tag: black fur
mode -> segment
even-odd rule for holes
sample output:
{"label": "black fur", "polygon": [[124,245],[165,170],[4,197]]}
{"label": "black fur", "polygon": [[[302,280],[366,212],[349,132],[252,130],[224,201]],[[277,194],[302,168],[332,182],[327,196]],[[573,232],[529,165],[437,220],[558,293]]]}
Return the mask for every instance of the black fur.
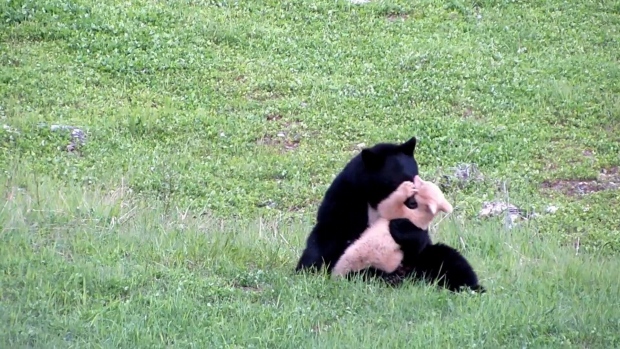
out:
{"label": "black fur", "polygon": [[316,223],[307,239],[305,248],[296,267],[296,271],[307,270],[318,270],[325,267],[329,272],[351,242],[355,241],[368,226],[368,204],[375,210],[379,203],[390,195],[403,181],[412,181],[414,176],[418,174],[418,166],[414,156],[416,138],[414,137],[402,144],[386,143],[381,143],[369,148],[364,149],[348,163],[335,179],[326,192],[318,210]]}
{"label": "black fur", "polygon": [[407,219],[396,219],[390,221],[390,233],[392,237],[401,247],[404,257],[400,267],[392,273],[387,273],[377,269],[370,268],[361,273],[363,277],[379,278],[394,286],[401,284],[406,279],[421,280],[431,283],[437,282],[437,285],[453,292],[457,292],[468,289],[480,293],[486,292],[485,288],[479,284],[478,278],[474,270],[465,257],[457,250],[443,243],[433,244],[428,231],[417,227]]}

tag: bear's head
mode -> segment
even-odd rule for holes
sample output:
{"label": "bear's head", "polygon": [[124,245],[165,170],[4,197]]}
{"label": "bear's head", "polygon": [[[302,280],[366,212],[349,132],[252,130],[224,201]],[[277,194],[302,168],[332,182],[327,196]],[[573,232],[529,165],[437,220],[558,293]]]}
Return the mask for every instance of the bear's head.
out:
{"label": "bear's head", "polygon": [[[375,210],[377,205],[397,189],[400,184],[406,181],[411,181],[418,173],[418,165],[414,155],[417,139],[413,136],[411,139],[401,144],[387,143],[381,143],[377,144],[372,147],[363,149],[361,153],[361,158],[366,171],[360,179],[367,192],[368,204]],[[415,201],[411,198],[406,201],[406,205],[411,208],[416,208]]]}

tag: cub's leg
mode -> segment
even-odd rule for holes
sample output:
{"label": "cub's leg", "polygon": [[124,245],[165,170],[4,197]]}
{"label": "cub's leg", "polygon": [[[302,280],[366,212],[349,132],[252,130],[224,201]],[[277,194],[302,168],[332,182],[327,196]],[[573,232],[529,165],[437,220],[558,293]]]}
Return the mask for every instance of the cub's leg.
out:
{"label": "cub's leg", "polygon": [[333,268],[332,274],[336,276],[342,276],[352,272],[356,272],[369,267],[373,267],[390,272],[394,271],[398,266],[402,260],[403,254],[399,246],[392,238],[389,231],[389,222],[384,219],[380,219],[365,231],[360,238],[351,244],[345,251]]}
{"label": "cub's leg", "polygon": [[360,240],[364,238],[364,234],[360,239],[347,248],[343,254],[334,266],[332,270],[332,275],[337,276],[342,276],[353,270],[360,269],[364,267],[367,263],[368,256],[366,255],[364,250],[365,244],[360,244]]}

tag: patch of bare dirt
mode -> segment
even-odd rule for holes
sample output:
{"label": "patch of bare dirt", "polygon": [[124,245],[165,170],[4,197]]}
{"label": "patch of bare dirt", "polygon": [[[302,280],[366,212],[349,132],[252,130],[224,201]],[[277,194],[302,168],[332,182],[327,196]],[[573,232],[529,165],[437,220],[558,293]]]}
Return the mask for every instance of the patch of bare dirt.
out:
{"label": "patch of bare dirt", "polygon": [[315,334],[319,335],[324,333],[326,332],[330,329],[331,325],[325,324],[317,324],[313,326],[310,331]]}
{"label": "patch of bare dirt", "polygon": [[[267,134],[257,139],[257,145],[272,146],[285,150],[293,150],[299,147],[302,137],[299,131],[300,121],[292,121],[290,122],[282,122],[281,130],[272,134]],[[269,122],[280,122],[282,118],[282,115],[275,113],[271,113],[266,116],[266,120]]]}
{"label": "patch of bare dirt", "polygon": [[262,145],[279,147],[285,150],[293,150],[299,147],[301,138],[298,134],[292,135],[285,132],[278,132],[275,136],[271,135],[265,135],[257,140],[257,144]]}
{"label": "patch of bare dirt", "polygon": [[409,16],[408,14],[404,14],[392,13],[394,14],[390,14],[386,17],[388,21],[393,22],[398,20],[402,20],[403,21],[410,17]]}
{"label": "patch of bare dirt", "polygon": [[457,102],[456,102],[452,104],[453,109],[456,114],[461,116],[463,118],[467,119],[471,118],[475,120],[478,120],[482,118],[482,117],[481,113],[471,106]]}
{"label": "patch of bare dirt", "polygon": [[604,128],[605,132],[609,137],[614,138],[615,141],[620,141],[620,125],[616,124],[610,124],[608,125]]}
{"label": "patch of bare dirt", "polygon": [[237,280],[229,282],[229,285],[234,288],[239,289],[245,292],[250,293],[259,293],[264,291],[265,289],[264,288],[257,285],[249,285],[242,281]]}
{"label": "patch of bare dirt", "polygon": [[280,114],[274,113],[270,113],[272,114],[268,114],[266,118],[268,122],[269,121],[276,121],[282,119],[282,116]]}
{"label": "patch of bare dirt", "polygon": [[360,152],[360,151],[366,147],[366,144],[362,142],[361,143],[353,144],[349,145],[346,149],[348,151],[352,154],[355,155]]}
{"label": "patch of bare dirt", "polygon": [[542,185],[543,189],[558,191],[570,196],[579,196],[606,190],[620,189],[620,170],[618,166],[615,166],[608,169],[602,169],[595,180],[568,179],[564,179],[549,181],[545,181]]}
{"label": "patch of bare dirt", "polygon": [[320,199],[313,199],[309,198],[302,201],[292,205],[287,208],[288,212],[295,213],[303,213],[307,210],[309,209],[311,210],[316,208],[320,205],[321,201]]}
{"label": "patch of bare dirt", "polygon": [[485,178],[484,174],[479,170],[476,164],[470,163],[459,163],[455,167],[447,169],[447,170],[437,178],[437,182],[444,191],[449,192],[456,190],[461,190],[470,185],[483,182]]}
{"label": "patch of bare dirt", "polygon": [[67,152],[80,154],[80,148],[86,144],[86,133],[81,129],[74,126],[64,125],[51,125],[51,131],[69,131],[70,133],[71,140],[66,147]]}
{"label": "patch of bare dirt", "polygon": [[261,292],[262,290],[262,289],[258,287],[246,286],[239,286],[237,287],[246,292]]}
{"label": "patch of bare dirt", "polygon": [[471,117],[473,114],[473,109],[470,107],[465,107],[463,111],[462,110],[462,115],[464,118]]}
{"label": "patch of bare dirt", "polygon": [[268,91],[264,91],[259,89],[255,89],[246,96],[248,99],[253,100],[260,101],[273,100],[278,99],[282,97],[282,95],[276,92]]}

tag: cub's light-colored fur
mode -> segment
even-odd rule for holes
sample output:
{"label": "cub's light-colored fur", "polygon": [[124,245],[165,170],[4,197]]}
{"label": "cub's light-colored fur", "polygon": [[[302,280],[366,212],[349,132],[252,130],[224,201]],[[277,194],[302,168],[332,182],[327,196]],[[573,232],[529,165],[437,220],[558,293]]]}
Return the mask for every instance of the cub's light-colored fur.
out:
{"label": "cub's light-colored fur", "polygon": [[[430,224],[440,211],[448,213],[452,212],[453,208],[437,185],[431,182],[422,180],[419,176],[415,176],[413,182],[404,182],[387,198],[377,206],[378,217],[372,217],[371,224],[362,234],[359,239],[352,243],[345,251],[332,270],[332,276],[343,276],[352,271],[358,271],[369,267],[373,267],[389,273],[393,272],[400,264],[403,258],[403,253],[400,247],[391,236],[389,229],[389,220],[403,218],[410,220],[413,224],[422,229],[427,229]],[[412,195],[419,206],[415,209],[410,209],[403,202]]]}
{"label": "cub's light-colored fur", "polygon": [[380,217],[380,216],[377,210],[373,209],[369,204],[368,207],[368,226],[370,226],[374,224]]}

